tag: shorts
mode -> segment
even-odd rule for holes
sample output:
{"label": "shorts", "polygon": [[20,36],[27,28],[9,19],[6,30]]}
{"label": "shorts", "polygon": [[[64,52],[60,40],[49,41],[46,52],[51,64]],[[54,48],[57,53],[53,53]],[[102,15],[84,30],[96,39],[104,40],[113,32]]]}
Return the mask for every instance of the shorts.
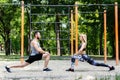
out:
{"label": "shorts", "polygon": [[30,63],[30,64],[34,62],[35,61],[41,60],[43,55],[44,54],[37,54],[33,56],[29,56],[29,58],[24,62]]}

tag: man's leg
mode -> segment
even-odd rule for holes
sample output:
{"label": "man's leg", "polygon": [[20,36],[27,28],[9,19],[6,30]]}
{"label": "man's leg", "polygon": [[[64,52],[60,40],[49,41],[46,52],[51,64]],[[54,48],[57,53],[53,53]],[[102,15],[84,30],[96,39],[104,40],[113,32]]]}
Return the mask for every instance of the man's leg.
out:
{"label": "man's leg", "polygon": [[30,64],[31,63],[25,62],[23,64],[11,66],[5,66],[5,68],[7,72],[11,72],[10,68],[21,68],[26,66]]}
{"label": "man's leg", "polygon": [[10,66],[7,67],[9,68],[21,68],[26,66],[30,64],[31,63],[25,62],[22,64]]}
{"label": "man's leg", "polygon": [[45,59],[44,66],[43,72],[44,71],[50,71],[52,70],[48,68],[48,64],[50,59],[50,54],[43,54],[43,58]]}

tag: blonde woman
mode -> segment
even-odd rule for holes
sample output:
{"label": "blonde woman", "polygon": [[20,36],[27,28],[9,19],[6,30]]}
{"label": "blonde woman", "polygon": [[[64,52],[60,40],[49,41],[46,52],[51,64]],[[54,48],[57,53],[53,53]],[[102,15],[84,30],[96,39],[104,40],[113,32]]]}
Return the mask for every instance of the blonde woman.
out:
{"label": "blonde woman", "polygon": [[69,71],[74,72],[74,68],[75,60],[78,59],[81,61],[85,61],[92,65],[96,66],[100,66],[107,67],[109,68],[109,72],[110,71],[115,69],[114,66],[110,66],[106,64],[102,63],[99,63],[97,62],[86,54],[87,38],[88,37],[84,34],[80,34],[80,38],[81,44],[77,53],[74,54],[71,58],[71,67],[65,71]]}

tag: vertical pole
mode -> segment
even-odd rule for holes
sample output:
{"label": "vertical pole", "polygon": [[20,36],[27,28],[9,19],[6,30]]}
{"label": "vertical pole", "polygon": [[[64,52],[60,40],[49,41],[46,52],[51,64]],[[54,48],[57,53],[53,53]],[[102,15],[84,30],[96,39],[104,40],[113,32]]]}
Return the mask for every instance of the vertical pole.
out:
{"label": "vertical pole", "polygon": [[104,10],[104,61],[106,64],[107,58],[107,45],[106,44],[107,40],[106,31],[107,33],[106,26],[106,21],[107,23],[106,16],[106,10]]}
{"label": "vertical pole", "polygon": [[21,63],[23,63],[24,57],[23,59],[24,55],[24,1],[20,1],[22,2],[21,9]]}
{"label": "vertical pole", "polygon": [[115,2],[115,41],[116,49],[115,47],[116,51],[115,49],[116,53],[116,65],[118,65],[119,61],[119,49],[118,36],[118,4],[119,3]]}
{"label": "vertical pole", "polygon": [[[75,26],[76,30],[74,31],[76,31],[75,42],[75,52],[79,51],[78,50],[78,5],[77,4],[79,3],[75,2]],[[75,64],[78,65],[78,60],[77,61],[76,59]]]}
{"label": "vertical pole", "polygon": [[75,47],[76,45],[75,50],[76,48],[75,52],[79,51],[78,50],[78,9],[77,2],[75,2],[75,23],[76,31],[75,29],[76,33],[76,40],[75,38],[76,42],[75,40]]}
{"label": "vertical pole", "polygon": [[73,55],[73,10],[71,10],[71,55]]}

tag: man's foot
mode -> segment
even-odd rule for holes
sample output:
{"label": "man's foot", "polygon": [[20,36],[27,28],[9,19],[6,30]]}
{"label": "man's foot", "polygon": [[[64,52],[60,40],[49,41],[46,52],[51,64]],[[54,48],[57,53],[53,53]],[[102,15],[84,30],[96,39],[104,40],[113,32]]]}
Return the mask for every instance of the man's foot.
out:
{"label": "man's foot", "polygon": [[109,68],[109,71],[115,70],[114,66],[113,66]]}
{"label": "man's foot", "polygon": [[48,68],[44,68],[46,69],[43,69],[43,71],[52,71],[52,70]]}
{"label": "man's foot", "polygon": [[10,67],[9,69],[6,65],[5,67],[6,71],[10,73],[11,73]]}
{"label": "man's foot", "polygon": [[75,72],[73,71],[75,70],[70,68],[65,71],[68,71]]}

